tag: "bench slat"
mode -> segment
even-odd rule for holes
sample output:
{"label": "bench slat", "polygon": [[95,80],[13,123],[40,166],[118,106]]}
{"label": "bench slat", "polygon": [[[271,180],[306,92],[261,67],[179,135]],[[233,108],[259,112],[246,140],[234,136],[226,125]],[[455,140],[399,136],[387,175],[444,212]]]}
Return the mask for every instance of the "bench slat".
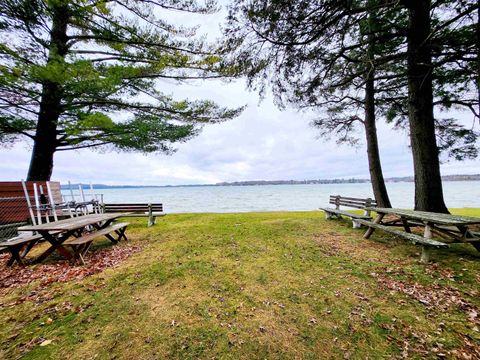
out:
{"label": "bench slat", "polygon": [[447,248],[449,245],[435,240],[425,238],[419,235],[405,232],[401,230],[396,229],[383,225],[374,223],[369,221],[359,219],[355,221],[357,221],[363,225],[370,227],[379,229],[386,232],[391,233],[408,240],[416,244],[421,244],[427,246]]}
{"label": "bench slat", "polygon": [[[139,217],[148,216],[149,214],[145,212],[131,212],[130,214],[122,215],[122,217]],[[161,216],[166,216],[166,214],[164,212],[158,213],[153,212],[152,215],[152,216],[156,217]]]}
{"label": "bench slat", "polygon": [[148,212],[148,209],[142,208],[105,208],[105,212]]}
{"label": "bench slat", "polygon": [[118,212],[126,212],[131,213],[126,216],[133,217],[148,217],[148,226],[153,226],[156,222],[156,217],[165,215],[163,212],[163,204],[159,203],[124,203],[118,204],[115,203],[111,204],[103,204],[103,210],[105,213]]}
{"label": "bench slat", "polygon": [[116,230],[118,230],[128,226],[130,224],[128,223],[119,223],[110,226],[104,229],[103,229],[86,234],[80,237],[65,241],[64,244],[67,245],[80,245],[89,242],[93,241],[96,238],[110,233]]}
{"label": "bench slat", "polygon": [[14,247],[19,245],[28,243],[42,238],[42,236],[38,234],[37,235],[33,235],[25,237],[13,238],[4,242],[0,243],[0,246],[8,248],[9,247]]}
{"label": "bench slat", "polygon": [[[353,200],[347,200],[340,198],[338,201],[339,202],[355,204],[365,204],[366,206],[367,202],[366,199],[362,200],[355,201]],[[336,203],[337,201],[336,199],[331,199],[330,202],[332,203]]]}
{"label": "bench slat", "polygon": [[[361,209],[365,209],[365,204],[357,204],[343,203],[342,202],[338,203],[339,206],[343,206],[355,208]],[[334,202],[333,202],[329,204],[336,205],[338,204]]]}
{"label": "bench slat", "polygon": [[[367,198],[359,198],[347,197],[334,195],[330,195],[330,200],[338,198],[341,199],[352,201],[361,201],[366,202],[367,200]],[[374,203],[376,203],[376,200],[372,198],[371,197],[371,202]]]}
{"label": "bench slat", "polygon": [[371,219],[371,217],[366,215],[361,215],[349,212],[331,208],[321,208],[319,209],[329,213],[333,213],[347,216],[351,218],[360,219]]}

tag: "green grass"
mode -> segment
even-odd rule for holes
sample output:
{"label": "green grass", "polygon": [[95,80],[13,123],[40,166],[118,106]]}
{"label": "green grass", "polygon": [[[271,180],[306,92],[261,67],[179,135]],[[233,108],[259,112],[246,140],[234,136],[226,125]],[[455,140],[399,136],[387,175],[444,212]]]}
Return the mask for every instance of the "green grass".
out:
{"label": "green grass", "polygon": [[[439,353],[453,358],[479,351],[480,336],[478,318],[472,318],[473,310],[479,312],[480,253],[468,245],[454,245],[449,249],[432,251],[432,264],[424,265],[419,262],[420,248],[378,232],[369,240],[362,240],[363,230],[352,230],[350,221],[324,220],[321,212],[281,212],[274,213],[210,214],[169,215],[159,220],[157,225],[147,228],[145,219],[135,219],[127,231],[131,242],[144,244],[144,248],[116,267],[77,282],[55,283],[38,290],[34,284],[10,291],[0,299],[0,358],[50,359],[55,358],[84,359],[148,359],[171,358],[181,359],[214,358],[218,359],[371,358],[436,358]],[[43,301],[18,301],[33,291],[43,296]],[[456,209],[455,213],[480,216],[480,209]],[[52,340],[51,345],[39,346],[43,340]],[[418,299],[429,299],[429,306]]]}

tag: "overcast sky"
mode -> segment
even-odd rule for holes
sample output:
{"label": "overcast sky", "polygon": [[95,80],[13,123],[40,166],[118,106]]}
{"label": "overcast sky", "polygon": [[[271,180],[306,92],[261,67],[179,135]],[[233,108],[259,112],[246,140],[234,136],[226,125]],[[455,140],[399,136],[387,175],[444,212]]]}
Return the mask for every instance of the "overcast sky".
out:
{"label": "overcast sky", "polygon": [[[317,179],[340,178],[368,178],[369,174],[364,143],[355,148],[318,138],[315,129],[309,125],[313,115],[300,113],[292,110],[280,111],[274,106],[270,97],[259,103],[258,95],[247,91],[243,81],[227,84],[217,81],[207,81],[173,88],[171,84],[163,84],[168,93],[172,93],[179,98],[200,99],[212,99],[222,105],[233,107],[248,105],[247,109],[237,118],[228,122],[206,126],[198,137],[177,147],[178,151],[171,156],[150,154],[146,155],[130,153],[100,153],[87,150],[62,152],[56,154],[52,180],[90,183],[158,185],[199,184],[243,180]],[[392,130],[381,122],[378,127],[382,163],[386,177],[413,175],[413,168],[407,132]],[[30,159],[31,145],[18,144],[9,149],[0,148],[0,181],[25,179]],[[442,174],[469,174],[480,173],[480,161],[450,162],[442,164]],[[210,35],[218,34],[219,16],[209,16],[203,23],[202,31]],[[185,22],[184,16],[176,15],[177,21]],[[466,123],[471,123],[471,116],[464,114]]]}

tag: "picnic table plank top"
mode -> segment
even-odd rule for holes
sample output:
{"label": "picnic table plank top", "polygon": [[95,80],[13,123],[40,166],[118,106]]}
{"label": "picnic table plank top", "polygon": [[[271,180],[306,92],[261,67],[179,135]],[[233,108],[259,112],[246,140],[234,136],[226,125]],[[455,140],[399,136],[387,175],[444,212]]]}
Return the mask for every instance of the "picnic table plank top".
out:
{"label": "picnic table plank top", "polygon": [[407,209],[387,208],[377,208],[373,207],[368,209],[383,214],[391,214],[400,216],[415,220],[430,222],[437,224],[446,225],[450,225],[459,226],[473,224],[480,224],[480,217],[476,217],[468,216],[447,214],[422,211],[411,210]]}
{"label": "picnic table plank top", "polygon": [[109,213],[107,214],[92,214],[71,218],[61,220],[37,225],[29,225],[23,226],[18,228],[19,231],[51,231],[55,230],[60,231],[66,231],[78,229],[84,227],[88,225],[94,224],[99,222],[111,220],[129,214],[127,213]]}

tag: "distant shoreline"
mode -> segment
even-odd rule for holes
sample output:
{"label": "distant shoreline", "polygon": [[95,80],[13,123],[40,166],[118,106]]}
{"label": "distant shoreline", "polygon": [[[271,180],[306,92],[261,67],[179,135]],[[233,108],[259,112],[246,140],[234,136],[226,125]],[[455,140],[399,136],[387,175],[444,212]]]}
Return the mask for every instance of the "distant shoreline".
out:
{"label": "distant shoreline", "polygon": [[[329,179],[307,180],[276,180],[272,181],[264,180],[224,182],[213,184],[174,185],[116,185],[92,184],[94,189],[117,189],[140,188],[154,188],[177,187],[205,187],[228,186],[251,186],[274,185],[296,185],[341,184],[370,183],[370,179],[355,179],[357,178],[345,179]],[[452,175],[442,176],[442,181],[480,181],[480,174],[476,174],[472,175]],[[393,177],[385,179],[386,183],[407,182],[413,182],[414,180],[413,176],[407,177]],[[80,184],[76,184],[66,185],[62,185],[60,189],[67,190],[71,187],[77,189]],[[89,187],[91,185],[81,184],[85,187]]]}

